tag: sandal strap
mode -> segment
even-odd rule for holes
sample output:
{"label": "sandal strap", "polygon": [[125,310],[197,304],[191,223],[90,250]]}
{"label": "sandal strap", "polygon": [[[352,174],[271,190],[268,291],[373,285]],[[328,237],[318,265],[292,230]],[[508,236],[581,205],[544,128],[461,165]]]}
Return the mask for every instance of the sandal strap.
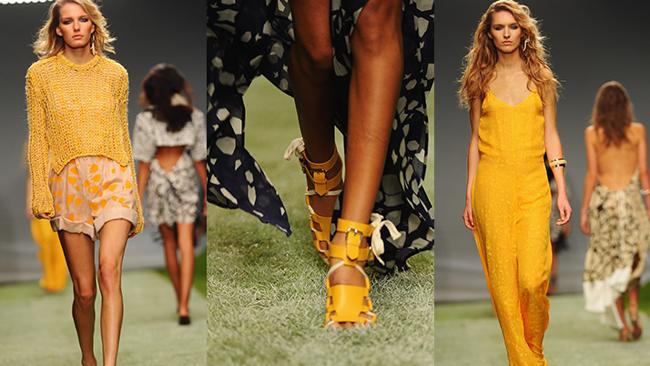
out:
{"label": "sandal strap", "polygon": [[330,229],[332,217],[328,216],[322,216],[316,213],[313,209],[309,203],[308,197],[306,197],[306,202],[310,213],[310,217],[309,223],[310,229],[314,234],[315,239],[314,239],[313,243],[317,251],[323,255],[328,257],[328,251],[321,248],[321,242],[326,242],[329,248],[330,238]]}
{"label": "sandal strap", "polygon": [[386,265],[380,256],[385,252],[384,242],[381,236],[381,230],[383,227],[387,228],[392,239],[396,240],[401,237],[401,233],[397,229],[394,224],[394,223],[389,220],[384,220],[383,216],[377,213],[371,213],[371,225],[373,229],[371,236],[371,241],[370,246],[372,250],[374,258],[376,258],[382,265]]}
{"label": "sandal strap", "polygon": [[306,154],[304,142],[302,138],[295,138],[289,145],[285,151],[284,156],[284,160],[289,160],[293,154],[298,158],[304,173],[314,186],[314,190],[308,190],[306,194],[311,195],[316,194],[320,196],[331,195],[338,195],[341,190],[332,191],[341,184],[342,177],[342,169],[333,177],[327,179],[327,172],[333,168],[340,159],[340,156],[335,148],[330,158],[326,162],[318,163],[309,160]]}
{"label": "sandal strap", "polygon": [[377,316],[371,311],[373,307],[372,302],[369,296],[370,282],[364,270],[357,264],[350,265],[364,276],[364,285],[360,286],[345,284],[330,285],[329,276],[334,272],[346,264],[342,260],[331,266],[326,278],[326,283],[327,297],[325,327],[333,325],[337,323],[350,322],[362,324],[369,324],[375,322]]}
{"label": "sandal strap", "polygon": [[346,250],[344,259],[352,261],[363,260],[367,260],[367,255],[363,256],[360,256],[361,252],[361,241],[363,237],[368,237],[372,234],[373,228],[371,225],[361,223],[349,220],[339,218],[337,222],[337,232],[341,232],[345,234],[345,238],[346,242],[345,249]]}

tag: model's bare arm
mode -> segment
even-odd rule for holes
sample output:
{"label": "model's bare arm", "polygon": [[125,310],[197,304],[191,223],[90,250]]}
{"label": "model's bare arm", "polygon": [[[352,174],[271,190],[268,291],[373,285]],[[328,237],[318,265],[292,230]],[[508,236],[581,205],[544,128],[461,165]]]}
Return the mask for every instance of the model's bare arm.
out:
{"label": "model's bare arm", "polygon": [[[555,91],[548,90],[544,95],[544,110],[543,110],[545,125],[545,146],[547,155],[549,162],[554,159],[563,157],[563,152],[559,135],[557,129],[557,119],[556,98]],[[564,173],[564,167],[556,167],[550,166],[554,175],[558,190],[557,201],[557,206],[560,213],[560,219],[555,223],[558,225],[565,225],[570,219],[572,210],[569,204],[566,192],[566,183]]]}
{"label": "model's bare arm", "polygon": [[585,130],[585,134],[584,135],[587,161],[587,170],[584,181],[582,204],[580,212],[580,227],[582,232],[587,235],[590,235],[590,230],[588,220],[588,212],[589,202],[597,181],[597,167],[596,144],[596,136],[594,127],[590,127]]}
{"label": "model's bare arm", "polygon": [[469,116],[471,131],[467,154],[467,171],[466,194],[466,202],[463,217],[465,225],[468,229],[473,230],[474,228],[474,221],[472,203],[472,189],[477,170],[479,160],[478,141],[478,130],[481,113],[481,100],[477,99],[473,99],[470,104]]}

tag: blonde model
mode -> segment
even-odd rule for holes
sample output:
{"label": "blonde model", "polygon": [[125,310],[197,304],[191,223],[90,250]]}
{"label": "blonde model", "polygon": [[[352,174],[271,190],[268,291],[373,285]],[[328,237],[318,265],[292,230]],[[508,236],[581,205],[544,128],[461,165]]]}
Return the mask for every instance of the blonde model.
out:
{"label": "blonde model", "polygon": [[128,237],[142,231],[143,221],[135,181],[127,118],[128,80],[126,69],[103,55],[113,51],[105,20],[95,3],[90,0],[57,0],[51,5],[48,16],[33,47],[40,60],[31,65],[26,76],[26,88],[29,129],[28,161],[32,183],[32,210],[35,217],[50,220],[53,229],[58,232],[74,287],[73,316],[82,355],[81,364],[97,365],[93,350],[96,286],[94,255],[94,241],[99,239],[99,287],[102,295],[101,314],[101,334],[104,366],[116,364],[123,313],[121,285],[122,262]]}
{"label": "blonde model", "polygon": [[463,216],[464,223],[474,234],[495,311],[501,326],[510,365],[525,366],[546,365],[542,344],[549,317],[549,304],[546,296],[552,257],[548,223],[550,218],[551,198],[543,156],[547,152],[558,189],[557,205],[561,216],[556,224],[563,225],[569,221],[571,209],[567,200],[564,173],[565,161],[556,126],[556,80],[547,62],[541,35],[527,7],[510,0],[503,0],[492,3],[481,19],[474,35],[473,43],[468,54],[459,92],[460,102],[468,107],[472,131],[468,151],[466,203]]}

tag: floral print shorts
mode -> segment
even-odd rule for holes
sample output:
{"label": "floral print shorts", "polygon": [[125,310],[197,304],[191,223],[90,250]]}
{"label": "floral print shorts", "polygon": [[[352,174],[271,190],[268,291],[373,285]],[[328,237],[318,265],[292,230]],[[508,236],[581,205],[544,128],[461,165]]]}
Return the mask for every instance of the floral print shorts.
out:
{"label": "floral print shorts", "polygon": [[98,233],[106,222],[116,219],[124,219],[132,223],[132,231],[138,220],[135,186],[130,169],[108,158],[100,156],[85,156],[73,159],[58,174],[52,171],[50,177],[50,188],[54,201],[55,214],[51,222],[52,228],[56,231],[63,231],[86,234],[93,240],[97,240]]}

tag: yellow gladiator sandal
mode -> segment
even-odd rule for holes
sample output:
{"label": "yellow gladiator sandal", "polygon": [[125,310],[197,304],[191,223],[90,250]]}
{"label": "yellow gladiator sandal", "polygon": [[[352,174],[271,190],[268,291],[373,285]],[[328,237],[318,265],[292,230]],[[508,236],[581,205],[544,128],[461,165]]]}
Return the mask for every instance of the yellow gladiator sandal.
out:
{"label": "yellow gladiator sandal", "polygon": [[[337,220],[337,231],[345,234],[346,245],[330,245],[329,254],[331,259],[335,259],[339,261],[332,265],[326,277],[326,288],[327,292],[326,313],[324,327],[330,327],[342,323],[352,323],[365,326],[376,322],[377,316],[372,311],[372,302],[369,296],[370,284],[369,279],[359,262],[367,262],[373,254],[377,260],[383,263],[380,257],[384,250],[384,245],[380,232],[383,226],[387,228],[394,241],[401,235],[392,222],[383,219],[381,215],[373,213],[371,217],[371,224],[365,224],[343,219]],[[330,275],[343,266],[350,266],[356,269],[363,275],[365,284],[361,286],[342,284],[330,285]],[[360,248],[363,237],[372,237],[368,247]]]}
{"label": "yellow gladiator sandal", "polygon": [[315,212],[310,203],[310,197],[317,195],[320,197],[331,196],[337,196],[341,193],[342,171],[342,166],[334,177],[327,179],[327,173],[341,160],[335,147],[333,154],[326,162],[320,163],[316,163],[309,160],[306,155],[304,143],[302,138],[296,138],[291,142],[284,155],[284,159],[289,160],[292,155],[296,155],[302,167],[302,171],[313,185],[313,189],[306,188],[305,201],[310,213],[310,227],[313,234],[313,244],[323,260],[327,263],[328,255],[328,250],[330,243],[330,231],[332,216],[321,216]]}
{"label": "yellow gladiator sandal", "polygon": [[[374,255],[375,259],[384,264],[379,255],[384,254],[384,242],[381,238],[381,229],[385,226],[393,240],[397,240],[401,235],[393,223],[384,219],[381,215],[374,213],[370,216],[370,225],[343,219],[339,219],[336,226],[337,231],[345,234],[345,245],[338,245],[330,244],[329,254],[331,259],[340,260],[331,266],[325,281],[325,287],[327,291],[327,302],[325,306],[325,328],[342,323],[354,323],[358,325],[368,325],[374,323],[377,319],[377,315],[372,312],[372,302],[369,295],[370,289],[370,280],[358,262],[367,262]],[[361,286],[342,284],[330,285],[330,275],[343,266],[351,266],[357,270],[363,275],[365,284]],[[361,248],[362,237],[370,237],[369,247]]]}

